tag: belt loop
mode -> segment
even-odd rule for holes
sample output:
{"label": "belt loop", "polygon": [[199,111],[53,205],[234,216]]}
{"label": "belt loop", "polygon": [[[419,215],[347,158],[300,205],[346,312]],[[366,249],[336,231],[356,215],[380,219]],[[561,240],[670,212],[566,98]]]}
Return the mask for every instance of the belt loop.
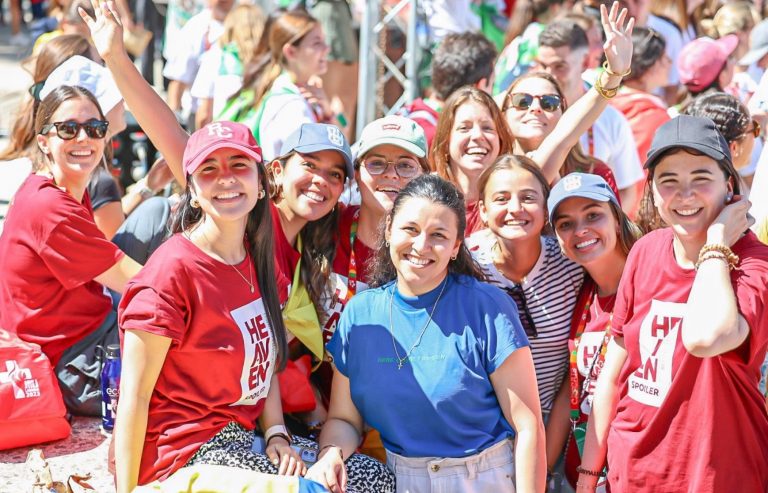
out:
{"label": "belt loop", "polygon": [[466,462],[465,463],[465,467],[466,465],[469,480],[473,480],[477,477],[478,463],[478,457],[474,457]]}

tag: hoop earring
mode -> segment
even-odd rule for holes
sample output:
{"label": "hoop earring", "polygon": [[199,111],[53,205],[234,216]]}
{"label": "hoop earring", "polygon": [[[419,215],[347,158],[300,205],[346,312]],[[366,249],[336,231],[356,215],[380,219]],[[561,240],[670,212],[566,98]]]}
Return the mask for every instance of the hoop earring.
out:
{"label": "hoop earring", "polygon": [[387,240],[386,239],[384,243],[385,247],[389,247],[390,245],[389,241]]}
{"label": "hoop earring", "polygon": [[264,198],[266,194],[264,190],[262,188],[257,195],[257,198],[260,200]]}
{"label": "hoop earring", "polygon": [[457,259],[458,255],[455,255],[450,257],[451,261],[455,261]]}
{"label": "hoop earring", "polygon": [[190,201],[190,205],[194,208],[200,208],[200,204],[197,198],[192,198]]}

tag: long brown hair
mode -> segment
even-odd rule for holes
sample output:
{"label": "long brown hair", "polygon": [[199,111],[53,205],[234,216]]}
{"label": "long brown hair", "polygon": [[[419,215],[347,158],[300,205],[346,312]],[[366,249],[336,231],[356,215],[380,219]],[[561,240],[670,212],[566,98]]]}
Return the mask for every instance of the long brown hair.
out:
{"label": "long brown hair", "polygon": [[[277,367],[280,372],[285,366],[287,359],[287,343],[286,330],[283,322],[276,282],[276,273],[273,259],[274,241],[274,233],[271,219],[268,199],[259,199],[254,207],[248,214],[245,234],[250,247],[247,253],[251,258],[256,274],[256,279],[266,312],[268,321],[275,337],[277,352]],[[191,203],[192,198],[190,180],[187,180],[186,186],[179,205],[172,218],[171,225],[172,234],[193,230],[203,219],[202,209],[193,207]],[[264,165],[259,162],[257,164],[261,189],[266,191],[270,189]]]}
{"label": "long brown hair", "polygon": [[0,160],[9,160],[24,157],[30,157],[34,156],[36,128],[34,123],[40,101],[38,95],[49,75],[60,65],[73,56],[78,55],[91,59],[91,47],[87,39],[78,34],[68,34],[58,36],[45,44],[37,56],[28,60],[34,61],[33,84],[30,88],[30,93],[23,101],[19,109],[12,128],[8,145],[0,154]]}
{"label": "long brown hair", "polygon": [[[560,168],[559,173],[561,177],[573,172],[593,173],[595,165],[601,162],[593,157],[586,154],[581,147],[581,145],[577,142],[568,153],[563,164]],[[513,93],[518,84],[527,79],[541,79],[550,83],[561,100],[561,113],[564,114],[568,107],[568,103],[562,90],[557,81],[553,76],[546,72],[531,72],[518,78],[510,85],[504,98],[503,108],[506,111],[509,99]]]}
{"label": "long brown hair", "polygon": [[431,169],[441,177],[457,185],[456,179],[451,169],[449,152],[450,140],[456,113],[459,107],[469,102],[475,102],[486,108],[489,112],[494,123],[499,140],[499,155],[511,153],[513,146],[513,137],[506,121],[497,105],[487,93],[473,86],[464,86],[453,93],[446,101],[438,120],[433,144],[430,150],[429,161]]}
{"label": "long brown hair", "polygon": [[265,33],[266,17],[259,6],[250,4],[241,4],[234,7],[227,15],[224,22],[224,31],[219,41],[221,46],[225,46],[231,43],[235,45],[241,62],[245,67],[259,54],[257,50]]}
{"label": "long brown hair", "polygon": [[[36,136],[46,124],[51,123],[51,119],[61,104],[72,99],[85,99],[93,103],[99,114],[101,120],[106,120],[98,101],[92,93],[83,87],[77,86],[68,86],[64,85],[57,88],[50,93],[40,102],[34,122],[33,131]],[[37,148],[39,158],[33,162],[33,170],[38,171],[42,169],[45,162],[48,159],[41,149]]]}
{"label": "long brown hair", "polygon": [[298,46],[306,35],[318,25],[318,21],[304,10],[294,10],[284,12],[269,21],[267,31],[269,52],[253,59],[249,67],[245,68],[245,75],[242,88],[233,98],[238,97],[242,91],[252,89],[254,93],[253,99],[255,108],[259,105],[283,70],[287,67],[283,49],[286,45]]}

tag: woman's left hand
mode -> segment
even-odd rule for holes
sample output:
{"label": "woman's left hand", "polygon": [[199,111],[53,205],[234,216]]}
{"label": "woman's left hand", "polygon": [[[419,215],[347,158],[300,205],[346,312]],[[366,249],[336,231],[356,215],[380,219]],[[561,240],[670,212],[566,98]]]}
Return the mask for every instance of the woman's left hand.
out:
{"label": "woman's left hand", "polygon": [[739,195],[735,195],[729,201],[707,230],[707,244],[723,244],[729,247],[733,245],[755,222],[754,218],[749,214],[751,203],[746,197]]}
{"label": "woman's left hand", "polygon": [[331,107],[330,102],[322,86],[322,80],[317,76],[312,76],[305,85],[299,85],[298,87],[301,94],[315,111],[320,113],[320,118],[325,121],[331,121],[334,116],[334,113]]}
{"label": "woman's left hand", "polygon": [[307,471],[306,466],[296,451],[290,447],[288,443],[280,437],[276,437],[266,448],[266,453],[270,460],[278,469],[278,475],[303,476]]}
{"label": "woman's left hand", "polygon": [[629,18],[625,25],[628,15],[627,9],[623,9],[619,10],[619,2],[614,2],[609,12],[603,3],[600,8],[601,14],[601,21],[605,35],[606,40],[603,46],[609,68],[613,72],[618,74],[626,72],[630,68],[633,50],[632,33],[635,21],[634,18]]}

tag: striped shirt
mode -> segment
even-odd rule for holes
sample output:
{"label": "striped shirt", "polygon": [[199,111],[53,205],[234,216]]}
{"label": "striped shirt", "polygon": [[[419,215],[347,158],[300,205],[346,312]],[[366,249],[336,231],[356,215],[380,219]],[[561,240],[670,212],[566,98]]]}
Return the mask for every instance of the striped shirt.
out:
{"label": "striped shirt", "polygon": [[[541,253],[536,263],[521,285],[529,311],[539,336],[529,339],[535,368],[542,411],[545,415],[550,412],[554,399],[566,374],[568,366],[568,341],[572,314],[584,276],[582,268],[561,254],[557,239],[547,236],[541,236],[542,247]],[[496,267],[493,262],[492,248],[494,241],[482,241],[472,254],[481,267],[489,283],[503,289],[513,288],[516,284],[505,277]]]}

